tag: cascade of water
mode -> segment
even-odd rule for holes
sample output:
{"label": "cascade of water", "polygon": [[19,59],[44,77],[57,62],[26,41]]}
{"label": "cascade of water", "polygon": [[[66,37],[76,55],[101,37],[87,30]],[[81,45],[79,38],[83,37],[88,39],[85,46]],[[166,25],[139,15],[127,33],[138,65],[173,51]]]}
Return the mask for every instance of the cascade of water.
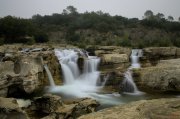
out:
{"label": "cascade of water", "polygon": [[44,68],[48,76],[49,81],[50,85],[50,86],[54,87],[55,85],[53,78],[49,69],[47,65],[45,63]]}
{"label": "cascade of water", "polygon": [[133,93],[138,91],[138,89],[135,83],[134,83],[132,75],[131,70],[128,69],[125,73],[124,75],[125,79],[123,80],[122,87],[122,91],[125,92],[129,92]]}
{"label": "cascade of water", "polygon": [[106,83],[110,76],[108,73],[105,77],[104,75],[103,81],[104,80],[102,83],[103,88],[104,87]]}
{"label": "cascade of water", "polygon": [[142,50],[140,49],[133,49],[131,55],[131,65],[129,69],[125,72],[124,76],[125,78],[122,83],[122,91],[125,92],[129,92],[134,93],[138,92],[138,89],[136,85],[133,80],[131,69],[134,68],[140,68],[139,59],[139,57],[142,57],[143,53],[142,55]]}
{"label": "cascade of water", "polygon": [[[97,81],[97,80],[99,77],[99,72],[97,71],[97,67],[100,61],[100,59],[94,56],[87,56],[87,57],[84,61],[84,67],[83,72],[81,75],[77,64],[78,54],[75,50],[57,50],[56,48],[55,53],[58,58],[61,65],[65,82],[65,85],[77,85],[77,91],[79,87],[78,88],[79,84],[84,85],[90,86],[89,85],[94,87],[95,89]],[[83,52],[79,53],[82,54]]]}
{"label": "cascade of water", "polygon": [[142,57],[143,54],[141,49],[133,49],[131,55],[131,67],[129,68],[140,68],[139,57]]}

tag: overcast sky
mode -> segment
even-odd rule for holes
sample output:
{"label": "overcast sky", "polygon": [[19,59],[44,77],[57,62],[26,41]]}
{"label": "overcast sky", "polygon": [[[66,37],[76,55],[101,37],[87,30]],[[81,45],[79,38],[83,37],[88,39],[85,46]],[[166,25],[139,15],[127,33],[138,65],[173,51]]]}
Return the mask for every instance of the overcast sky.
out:
{"label": "overcast sky", "polygon": [[164,14],[166,17],[170,15],[174,17],[177,20],[180,15],[180,0],[0,0],[0,17],[3,17],[9,15],[20,17],[29,18],[34,14],[49,15],[53,13],[62,13],[62,10],[66,8],[67,6],[72,5],[81,13],[87,11],[96,11],[101,10],[104,12],[110,13],[112,15],[119,15],[124,16],[130,18],[136,17],[141,19],[144,14],[145,10],[152,10],[155,14],[159,12]]}

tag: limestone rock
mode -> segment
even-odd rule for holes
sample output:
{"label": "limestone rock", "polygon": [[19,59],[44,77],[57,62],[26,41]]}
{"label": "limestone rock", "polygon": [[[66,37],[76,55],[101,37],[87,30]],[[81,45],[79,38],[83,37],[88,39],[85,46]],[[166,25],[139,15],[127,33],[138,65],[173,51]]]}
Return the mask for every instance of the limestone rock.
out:
{"label": "limestone rock", "polygon": [[12,98],[4,98],[0,97],[0,118],[3,119],[13,119],[11,118],[16,119],[29,119],[26,113],[22,111],[17,102],[16,99]]}
{"label": "limestone rock", "polygon": [[143,50],[145,55],[146,54],[149,56],[153,56],[151,57],[155,56],[170,57],[174,57],[176,54],[176,47],[151,47],[147,48],[144,48]]}
{"label": "limestone rock", "polygon": [[31,93],[35,90],[39,88],[41,84],[41,82],[39,79],[39,73],[44,71],[41,63],[38,62],[38,58],[39,57],[35,56],[34,57],[30,55],[28,56],[22,56],[24,57],[19,56],[19,60],[16,60],[16,62],[10,61],[0,62],[0,86],[1,84],[0,92],[4,92],[5,93],[0,95],[2,96],[6,96],[7,95],[7,91],[1,91],[3,90],[7,90],[8,88],[9,92],[8,90],[9,93],[12,92],[11,90],[16,90],[17,88],[26,92],[27,93]]}
{"label": "limestone rock", "polygon": [[39,97],[35,98],[32,106],[33,108],[33,110],[39,110],[45,113],[50,113],[54,112],[60,107],[63,105],[61,98],[61,97],[54,95],[50,94],[46,94],[41,97]]}
{"label": "limestone rock", "polygon": [[45,113],[49,114],[49,115],[42,118],[43,119],[57,119],[55,118],[64,119],[69,119],[76,118],[84,114],[92,113],[92,112],[96,111],[97,106],[99,106],[99,103],[95,100],[88,98],[83,98],[74,100],[67,102],[65,103],[67,104],[62,103],[61,98],[59,96],[48,94],[47,94],[43,96],[38,98],[35,98],[34,102],[31,108],[33,110],[39,111],[37,110],[39,110]]}
{"label": "limestone rock", "polygon": [[136,80],[135,80],[139,88],[150,90],[163,92],[166,91],[179,91],[180,93],[180,59],[172,59],[170,60],[161,60],[158,64],[158,65],[151,67],[143,68],[138,71],[139,75]]}
{"label": "limestone rock", "polygon": [[180,48],[177,48],[176,51],[176,56],[179,57],[180,57]]}
{"label": "limestone rock", "polygon": [[81,116],[77,119],[179,119],[180,117],[180,99],[178,98],[173,99],[173,98],[171,99],[161,99],[147,100],[143,100],[130,103],[113,107],[109,108],[93,113]]}
{"label": "limestone rock", "polygon": [[102,61],[106,63],[111,63],[116,64],[121,63],[125,63],[129,61],[128,58],[129,57],[125,54],[106,54],[102,55]]}

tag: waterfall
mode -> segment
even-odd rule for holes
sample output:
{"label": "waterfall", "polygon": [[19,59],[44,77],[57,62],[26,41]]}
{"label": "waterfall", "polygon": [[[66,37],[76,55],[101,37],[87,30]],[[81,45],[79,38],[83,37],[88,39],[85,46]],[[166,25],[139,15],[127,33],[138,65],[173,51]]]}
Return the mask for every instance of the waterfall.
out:
{"label": "waterfall", "polygon": [[103,77],[102,87],[103,86],[104,87],[106,83],[110,76],[108,73],[107,75]]}
{"label": "waterfall", "polygon": [[133,80],[132,73],[130,69],[129,69],[125,72],[124,77],[124,79],[122,85],[122,91],[125,92],[129,92],[133,93],[138,91],[138,89],[136,85]]}
{"label": "waterfall", "polygon": [[121,90],[124,92],[129,92],[134,93],[138,92],[138,89],[136,85],[133,80],[131,69],[136,68],[140,68],[139,57],[142,57],[143,53],[142,55],[142,50],[140,49],[133,49],[131,55],[131,65],[125,73],[124,76],[124,81],[123,79]]}
{"label": "waterfall", "polygon": [[[86,92],[95,92],[97,88],[96,84],[100,74],[98,70],[97,72],[98,65],[100,61],[100,60],[98,57],[94,56],[89,56],[85,54],[83,54],[83,52],[79,50],[75,50],[71,49],[67,50],[61,50],[55,49],[55,54],[57,57],[61,66],[64,80],[64,85],[58,88],[61,88],[61,91],[66,90],[66,93],[72,93],[72,95],[81,96],[86,96],[89,94]],[[80,55],[84,57],[84,63],[83,70],[84,71],[80,72],[77,62],[79,56],[77,55]],[[56,90],[60,91],[59,89]],[[64,88],[66,89],[63,89]]]}
{"label": "waterfall", "polygon": [[131,59],[131,67],[129,68],[140,68],[141,67],[139,61],[139,57],[142,57],[143,55],[142,50],[140,49],[132,49],[131,56],[130,55]]}
{"label": "waterfall", "polygon": [[55,85],[53,78],[49,69],[47,65],[45,63],[44,68],[48,76],[49,82],[51,87],[54,87]]}

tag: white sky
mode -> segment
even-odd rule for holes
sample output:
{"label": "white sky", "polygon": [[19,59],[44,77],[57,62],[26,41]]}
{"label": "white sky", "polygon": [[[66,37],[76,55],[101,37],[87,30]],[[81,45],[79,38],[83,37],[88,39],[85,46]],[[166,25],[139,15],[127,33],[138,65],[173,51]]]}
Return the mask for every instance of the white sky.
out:
{"label": "white sky", "polygon": [[110,13],[112,15],[119,15],[130,18],[136,17],[141,19],[144,14],[145,10],[151,10],[156,14],[159,12],[164,14],[166,17],[170,15],[174,17],[177,20],[180,15],[180,0],[0,0],[0,17],[3,17],[9,15],[20,17],[29,18],[34,14],[49,15],[53,13],[62,13],[62,10],[66,8],[67,6],[72,5],[81,13],[87,11],[96,11],[101,10],[104,12]]}

